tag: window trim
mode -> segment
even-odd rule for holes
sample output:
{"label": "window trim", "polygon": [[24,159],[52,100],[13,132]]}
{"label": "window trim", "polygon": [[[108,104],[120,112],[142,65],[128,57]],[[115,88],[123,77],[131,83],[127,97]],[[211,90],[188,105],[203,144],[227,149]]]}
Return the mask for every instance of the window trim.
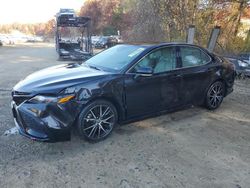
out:
{"label": "window trim", "polygon": [[[125,73],[126,74],[135,74],[137,73],[130,72],[132,68],[133,69],[138,63],[140,63],[142,59],[143,59],[147,56],[156,51],[159,50],[166,48],[174,48],[175,54],[176,64],[177,66],[177,60],[178,62],[177,57],[178,59],[177,52],[177,46],[175,45],[171,45],[169,46],[162,46],[154,49],[150,51],[139,59],[139,60],[130,67]],[[165,72],[155,73],[157,74],[153,73],[153,77],[155,75],[157,75],[165,73],[172,71],[174,71],[179,69],[181,68],[176,67],[175,69],[166,71]]]}
{"label": "window trim", "polygon": [[[192,68],[204,66],[212,62],[212,58],[209,54],[208,55],[206,51],[201,48],[200,48],[196,46],[180,45],[176,45],[177,55],[179,59],[180,57],[181,61],[181,67],[177,69],[183,69]],[[201,51],[207,56],[208,56],[210,60],[205,63],[204,64],[191,66],[183,67],[183,64],[181,54],[181,50],[180,48],[182,47],[195,48],[200,50]]]}

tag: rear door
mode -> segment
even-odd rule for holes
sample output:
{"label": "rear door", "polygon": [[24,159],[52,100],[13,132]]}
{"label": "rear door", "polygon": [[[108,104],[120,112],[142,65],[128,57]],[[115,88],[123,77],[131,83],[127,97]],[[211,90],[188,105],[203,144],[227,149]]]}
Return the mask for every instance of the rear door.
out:
{"label": "rear door", "polygon": [[199,103],[204,100],[204,95],[205,91],[209,84],[212,77],[213,69],[216,68],[212,65],[211,67],[211,62],[212,60],[210,56],[204,51],[197,47],[185,45],[181,45],[177,47],[178,60],[179,59],[181,65],[182,82],[181,94],[182,96],[183,104],[195,103]]}

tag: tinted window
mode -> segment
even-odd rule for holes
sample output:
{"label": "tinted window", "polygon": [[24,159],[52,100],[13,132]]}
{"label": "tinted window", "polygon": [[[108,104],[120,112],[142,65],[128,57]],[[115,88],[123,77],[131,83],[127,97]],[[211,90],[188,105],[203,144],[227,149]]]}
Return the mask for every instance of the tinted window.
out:
{"label": "tinted window", "polygon": [[131,72],[135,72],[134,73],[141,67],[148,67],[152,68],[154,73],[159,73],[168,71],[172,70],[176,68],[176,61],[175,48],[169,47],[165,48],[162,48],[154,51],[148,55],[143,58],[132,70]]}
{"label": "tinted window", "polygon": [[117,72],[124,68],[127,65],[133,60],[141,53],[145,50],[145,48],[140,46],[128,45],[117,45],[117,46],[110,48],[98,54],[86,61],[86,64],[90,66],[94,66],[98,68],[103,69],[108,71],[112,71]]}
{"label": "tinted window", "polygon": [[189,67],[201,65],[208,63],[210,61],[210,57],[198,48],[190,47],[180,47],[180,51],[182,62],[182,67]]}

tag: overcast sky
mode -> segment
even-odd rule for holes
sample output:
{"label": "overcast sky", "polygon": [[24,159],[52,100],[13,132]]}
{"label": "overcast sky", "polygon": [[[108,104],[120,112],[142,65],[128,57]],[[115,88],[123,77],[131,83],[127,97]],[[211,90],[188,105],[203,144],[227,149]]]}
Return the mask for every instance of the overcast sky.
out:
{"label": "overcast sky", "polygon": [[23,23],[32,23],[45,22],[52,18],[58,12],[60,8],[72,8],[78,11],[79,11],[81,7],[83,4],[84,0],[1,0],[0,5],[0,24],[4,24],[16,22]]}

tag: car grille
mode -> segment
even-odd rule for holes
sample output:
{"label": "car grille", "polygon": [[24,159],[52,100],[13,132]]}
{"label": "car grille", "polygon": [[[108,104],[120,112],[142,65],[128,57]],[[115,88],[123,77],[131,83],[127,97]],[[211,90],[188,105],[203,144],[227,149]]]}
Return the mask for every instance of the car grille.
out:
{"label": "car grille", "polygon": [[12,96],[13,100],[16,104],[17,106],[26,101],[27,100],[29,100],[32,96],[30,93],[26,92],[12,91]]}
{"label": "car grille", "polygon": [[33,117],[32,116],[25,113],[22,113],[21,115],[22,119],[24,122],[24,123],[26,126],[31,128],[34,129],[41,131],[43,130],[42,127],[36,126],[38,125],[38,121]]}

